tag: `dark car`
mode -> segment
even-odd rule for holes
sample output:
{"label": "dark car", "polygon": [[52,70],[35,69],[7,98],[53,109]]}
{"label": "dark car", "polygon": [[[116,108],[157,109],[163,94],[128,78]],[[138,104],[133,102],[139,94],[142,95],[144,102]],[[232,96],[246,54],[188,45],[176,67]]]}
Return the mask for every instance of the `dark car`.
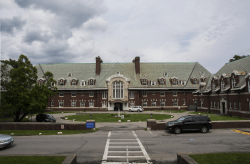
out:
{"label": "dark car", "polygon": [[36,121],[39,122],[56,122],[56,119],[50,114],[38,114],[36,117]]}
{"label": "dark car", "polygon": [[196,115],[187,115],[189,116],[184,116],[174,121],[167,122],[165,125],[165,128],[171,131],[172,131],[177,134],[181,133],[183,131],[192,131],[199,130],[203,133],[205,133],[209,131],[212,127],[211,121],[208,116]]}

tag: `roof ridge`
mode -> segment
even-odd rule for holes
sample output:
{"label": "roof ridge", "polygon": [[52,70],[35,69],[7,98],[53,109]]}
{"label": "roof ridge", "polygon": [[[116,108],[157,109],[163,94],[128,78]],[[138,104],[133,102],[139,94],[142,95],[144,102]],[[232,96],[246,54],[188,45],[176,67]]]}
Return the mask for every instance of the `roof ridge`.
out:
{"label": "roof ridge", "polygon": [[197,61],[193,68],[190,74],[186,84],[183,88],[185,88],[189,82],[190,80],[190,78],[198,62]]}
{"label": "roof ridge", "polygon": [[137,85],[138,84],[137,81],[135,81],[124,68],[120,63],[119,64],[128,75],[131,79],[133,79],[133,82],[134,80]]}

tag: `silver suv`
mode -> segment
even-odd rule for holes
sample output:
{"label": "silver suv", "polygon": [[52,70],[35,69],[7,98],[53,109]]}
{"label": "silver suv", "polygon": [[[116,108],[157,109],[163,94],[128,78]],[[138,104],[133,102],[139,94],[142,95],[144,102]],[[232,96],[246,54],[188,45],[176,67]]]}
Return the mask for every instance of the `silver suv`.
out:
{"label": "silver suv", "polygon": [[129,112],[135,111],[139,112],[143,112],[145,110],[141,107],[143,106],[135,106],[131,108],[129,108]]}

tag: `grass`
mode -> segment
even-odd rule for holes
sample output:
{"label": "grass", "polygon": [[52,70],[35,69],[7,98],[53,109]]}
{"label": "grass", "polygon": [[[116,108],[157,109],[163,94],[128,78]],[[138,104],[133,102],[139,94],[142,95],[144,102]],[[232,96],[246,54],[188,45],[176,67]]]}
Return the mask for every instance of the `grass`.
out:
{"label": "grass", "polygon": [[187,111],[185,110],[154,110],[154,112],[162,112],[162,111],[166,113],[171,113],[169,112],[174,113],[183,113]]}
{"label": "grass", "polygon": [[200,164],[234,164],[250,164],[250,153],[212,153],[210,154],[206,154],[192,155],[188,155]]}
{"label": "grass", "polygon": [[[114,117],[118,115],[116,114],[92,114],[92,120],[95,120],[95,122],[118,122],[118,120],[120,120],[123,122],[127,122],[127,120],[131,120],[129,121],[132,122],[146,121],[151,118],[151,114],[122,114],[120,115],[124,115],[124,121],[123,119],[122,121],[120,117]],[[70,120],[76,119],[74,120],[76,121],[81,121],[85,122],[90,119],[90,114],[83,114],[85,115],[80,115],[64,116],[69,118],[67,119]],[[171,115],[163,114],[153,114],[153,115],[152,119],[161,120],[167,119],[171,118]]]}
{"label": "grass", "polygon": [[232,116],[221,116],[214,113],[199,112],[191,112],[188,114],[198,114],[200,113],[202,115],[208,115],[211,121],[223,121],[238,120],[250,120],[248,119],[243,118]]}
{"label": "grass", "polygon": [[50,112],[46,112],[44,113],[51,114],[61,114],[62,112],[65,113],[80,113],[80,111],[52,111]]}
{"label": "grass", "polygon": [[27,135],[39,135],[39,133],[42,133],[42,135],[57,135],[57,132],[61,132],[64,134],[62,135],[69,134],[78,134],[94,132],[98,131],[98,128],[95,129],[97,130],[0,130],[0,134],[4,134],[11,135],[9,134],[14,133],[14,136]]}
{"label": "grass", "polygon": [[32,163],[41,164],[61,164],[64,160],[67,157],[65,156],[1,156],[0,158],[1,164],[28,164]]}

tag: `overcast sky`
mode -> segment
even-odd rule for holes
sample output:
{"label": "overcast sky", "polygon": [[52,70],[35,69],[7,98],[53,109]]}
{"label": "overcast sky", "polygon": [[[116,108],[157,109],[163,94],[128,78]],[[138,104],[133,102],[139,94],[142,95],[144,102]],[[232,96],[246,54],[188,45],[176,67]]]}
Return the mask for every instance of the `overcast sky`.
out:
{"label": "overcast sky", "polygon": [[141,62],[198,62],[206,68],[210,73],[215,73],[236,54],[241,55],[246,55],[250,54],[250,0],[133,0],[20,0],[0,0],[1,45],[1,59],[18,59],[20,54],[26,55],[35,66],[38,63],[95,63],[95,57],[100,56],[104,63],[123,63],[132,62],[135,56],[140,56]]}

